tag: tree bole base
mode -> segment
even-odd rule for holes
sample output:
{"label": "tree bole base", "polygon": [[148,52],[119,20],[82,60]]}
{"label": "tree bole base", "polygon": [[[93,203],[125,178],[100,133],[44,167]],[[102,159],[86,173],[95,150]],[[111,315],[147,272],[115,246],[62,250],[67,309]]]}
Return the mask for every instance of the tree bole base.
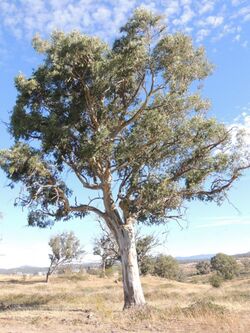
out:
{"label": "tree bole base", "polygon": [[139,309],[143,308],[147,306],[147,304],[145,301],[141,303],[136,304],[138,303],[136,303],[126,302],[124,305],[123,310],[126,311],[124,310],[135,309]]}
{"label": "tree bole base", "polygon": [[140,279],[138,266],[136,249],[134,232],[133,223],[128,225],[124,225],[119,229],[118,236],[118,242],[120,250],[121,258],[122,273],[124,296],[124,309],[135,307],[139,307],[145,305],[145,299],[144,297]]}

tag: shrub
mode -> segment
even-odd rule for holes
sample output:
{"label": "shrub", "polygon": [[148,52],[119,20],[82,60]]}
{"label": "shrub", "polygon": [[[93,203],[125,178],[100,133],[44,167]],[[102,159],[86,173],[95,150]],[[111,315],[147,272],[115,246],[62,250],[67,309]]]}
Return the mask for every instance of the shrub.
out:
{"label": "shrub", "polygon": [[229,280],[239,273],[239,268],[237,263],[235,259],[232,257],[228,255],[221,253],[219,253],[215,255],[217,256],[212,257],[210,261],[212,270],[213,270],[217,272],[217,274],[221,275],[225,280]]}
{"label": "shrub", "polygon": [[140,271],[141,275],[153,274],[154,272],[155,260],[156,259],[151,256],[148,256],[144,258],[144,259],[141,263],[140,267]]}
{"label": "shrub", "polygon": [[154,269],[153,274],[158,276],[170,279],[177,280],[180,278],[180,270],[179,265],[176,259],[175,260],[172,256],[160,255],[155,259]]}
{"label": "shrub", "polygon": [[210,283],[213,287],[218,288],[222,285],[223,279],[220,275],[216,274],[215,274],[211,276],[209,280]]}
{"label": "shrub", "polygon": [[196,264],[197,273],[200,275],[204,275],[210,273],[211,269],[210,263],[206,261],[201,261]]}
{"label": "shrub", "polygon": [[99,277],[105,278],[106,277],[113,277],[115,272],[115,271],[112,266],[105,269],[105,273],[102,269],[100,272]]}
{"label": "shrub", "polygon": [[204,300],[199,300],[192,304],[182,310],[186,316],[191,316],[193,317],[209,315],[223,315],[227,313],[227,312],[226,308],[220,305],[218,305],[208,300],[202,299]]}

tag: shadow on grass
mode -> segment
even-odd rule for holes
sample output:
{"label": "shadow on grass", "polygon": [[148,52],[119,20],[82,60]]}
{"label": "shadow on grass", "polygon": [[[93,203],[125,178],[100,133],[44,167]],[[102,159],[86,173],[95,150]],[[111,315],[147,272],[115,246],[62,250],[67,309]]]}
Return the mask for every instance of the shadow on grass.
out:
{"label": "shadow on grass", "polygon": [[0,311],[17,310],[36,309],[43,305],[45,305],[49,303],[53,298],[52,296],[48,295],[32,295],[19,294],[15,295],[7,295],[4,297],[0,298]]}
{"label": "shadow on grass", "polygon": [[19,285],[32,285],[40,283],[46,283],[45,279],[37,280],[33,281],[35,280],[25,280],[13,279],[9,279],[11,280],[7,280],[1,281],[0,279],[0,286],[1,284],[6,285],[16,284]]}

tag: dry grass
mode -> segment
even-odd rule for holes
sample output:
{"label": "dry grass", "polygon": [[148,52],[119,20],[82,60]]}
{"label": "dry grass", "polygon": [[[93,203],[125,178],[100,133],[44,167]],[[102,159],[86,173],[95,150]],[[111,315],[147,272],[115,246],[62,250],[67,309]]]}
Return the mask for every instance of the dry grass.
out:
{"label": "dry grass", "polygon": [[34,277],[24,280],[20,277],[0,276],[1,291],[0,296],[0,333],[23,333],[44,332],[48,333],[85,332],[105,333],[136,332],[175,332],[196,333],[205,332],[210,333],[221,332],[230,333],[250,332],[250,279],[236,280],[225,283],[222,288],[216,289],[207,284],[182,283],[154,277],[147,277],[142,279],[144,290],[148,305],[140,309],[122,312],[123,295],[121,282],[117,284],[112,278],[105,279],[92,276],[76,276],[70,277],[52,277],[51,282],[47,284],[41,281],[41,277]]}

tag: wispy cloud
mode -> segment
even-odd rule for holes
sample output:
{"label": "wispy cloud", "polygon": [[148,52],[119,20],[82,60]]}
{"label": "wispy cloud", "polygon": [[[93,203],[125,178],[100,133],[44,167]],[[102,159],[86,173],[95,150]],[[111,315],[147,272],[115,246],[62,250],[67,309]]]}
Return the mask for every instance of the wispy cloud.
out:
{"label": "wispy cloud", "polygon": [[210,12],[213,11],[213,10],[215,6],[215,1],[213,0],[207,1],[209,0],[207,0],[200,2],[200,4],[198,6],[198,11],[199,15],[202,15]]}
{"label": "wispy cloud", "polygon": [[195,229],[204,228],[211,228],[228,226],[233,225],[250,225],[250,216],[240,217],[239,218],[235,217],[230,217],[226,216],[224,217],[220,217],[210,218],[206,220],[206,223],[204,223],[194,226]]}
{"label": "wispy cloud", "polygon": [[20,39],[26,38],[30,39],[37,31],[46,35],[54,29],[59,29],[67,31],[74,29],[79,29],[86,33],[96,34],[105,39],[113,38],[117,33],[120,27],[135,8],[141,6],[156,11],[165,15],[168,26],[171,31],[178,30],[183,30],[192,34],[195,39],[200,42],[204,39],[214,38],[213,40],[223,37],[228,34],[232,34],[232,41],[238,34],[237,27],[249,24],[250,16],[250,7],[247,0],[234,0],[228,1],[227,6],[220,0],[148,0],[65,0],[20,0],[14,1],[0,0],[0,25],[3,30],[7,31],[15,37]]}

